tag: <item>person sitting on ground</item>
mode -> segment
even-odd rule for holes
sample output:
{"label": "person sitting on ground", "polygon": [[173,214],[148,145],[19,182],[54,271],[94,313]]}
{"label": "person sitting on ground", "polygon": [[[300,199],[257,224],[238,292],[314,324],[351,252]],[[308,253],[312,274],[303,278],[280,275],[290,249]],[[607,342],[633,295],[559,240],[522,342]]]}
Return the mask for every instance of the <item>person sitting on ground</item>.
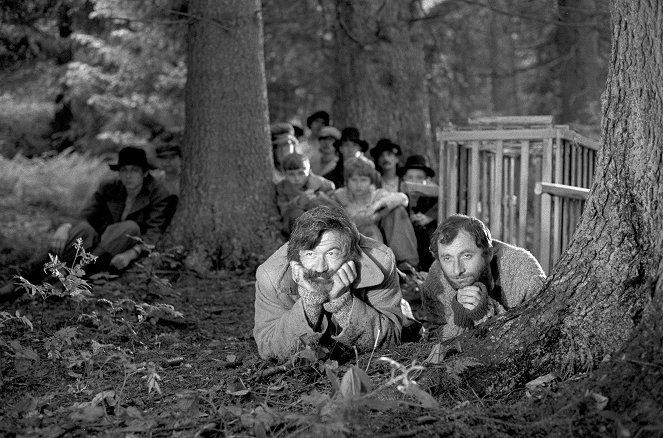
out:
{"label": "person sitting on ground", "polygon": [[490,232],[483,222],[474,217],[457,214],[446,218],[437,228],[432,237],[431,249],[436,259],[423,285],[424,305],[435,324],[442,324],[435,331],[442,340],[452,338],[482,322],[489,317],[519,305],[533,297],[541,288],[545,281],[545,275],[539,263],[532,254],[523,248],[510,245],[492,238]]}
{"label": "person sitting on ground", "polygon": [[365,140],[361,139],[360,133],[358,129],[354,127],[346,127],[341,132],[341,138],[333,143],[339,153],[340,157],[335,168],[322,176],[334,182],[337,188],[343,187],[345,182],[344,166],[344,162],[352,158],[363,157],[365,152],[369,149],[369,144]]}
{"label": "person sitting on ground", "polygon": [[414,232],[406,210],[408,199],[405,194],[398,192],[390,192],[384,189],[375,188],[379,181],[379,176],[372,161],[365,157],[361,156],[352,158],[346,161],[344,166],[346,187],[335,190],[332,197],[345,209],[361,233],[380,242],[385,242],[394,252],[399,269],[405,272],[412,272],[418,263],[418,257]]}
{"label": "person sitting on ground", "polygon": [[175,144],[164,144],[156,147],[156,156],[159,171],[154,173],[155,178],[159,179],[171,194],[179,197],[180,191],[181,160],[182,154],[180,146]]}
{"label": "person sitting on ground", "polygon": [[325,111],[316,111],[307,118],[306,124],[310,131],[308,135],[304,141],[300,143],[299,152],[308,157],[311,163],[311,167],[317,171],[320,166],[320,146],[319,139],[321,130],[330,124],[330,115]]}
{"label": "person sitting on ground", "polygon": [[285,178],[282,166],[282,162],[284,157],[292,153],[298,152],[299,143],[294,135],[294,129],[290,123],[277,123],[270,126],[272,146],[273,148],[273,159],[274,169],[272,177],[273,184],[277,184]]}
{"label": "person sitting on ground", "polygon": [[[77,251],[73,244],[78,238],[82,239],[84,249],[97,257],[96,261],[83,268],[88,276],[111,268],[120,271],[125,269],[146,251],[145,246],[136,239],[141,239],[146,245],[155,245],[161,236],[171,218],[167,216],[168,212],[170,194],[165,187],[151,176],[148,171],[154,167],[149,164],[144,150],[137,147],[126,147],[119,151],[117,163],[108,165],[111,169],[118,172],[118,178],[102,183],[82,211],[80,221],[74,224],[66,222],[57,228],[50,241],[50,250],[69,266],[73,264]],[[31,264],[24,276],[29,281],[35,285],[47,278],[42,266],[49,261],[48,254]],[[13,293],[14,285],[10,284],[3,287],[1,293]]]}
{"label": "person sitting on ground", "polygon": [[[419,257],[419,264],[418,269],[421,271],[428,271],[434,260],[430,249],[431,237],[437,226],[438,208],[438,198],[409,192],[408,195],[410,201],[408,210],[415,232]],[[428,164],[426,157],[419,155],[412,155],[408,157],[404,166],[398,169],[398,175],[403,182],[438,187],[432,180],[435,175],[434,171]]]}
{"label": "person sitting on ground", "polygon": [[384,138],[377,141],[375,146],[370,152],[376,167],[381,176],[381,187],[391,192],[396,192],[400,191],[400,180],[398,172],[400,157],[402,153],[400,145],[394,143],[389,139]]}
{"label": "person sitting on ground", "polygon": [[403,321],[400,287],[393,252],[384,245],[361,235],[346,213],[339,207],[319,206],[304,213],[297,219],[289,241],[258,267],[256,274],[255,321],[253,332],[260,356],[265,359],[271,358],[286,359],[306,345],[317,345],[328,348],[335,354],[346,352],[354,347],[361,352],[394,346],[400,343]]}
{"label": "person sitting on ground", "polygon": [[329,197],[335,188],[332,182],[311,172],[309,159],[303,155],[294,153],[286,156],[283,160],[283,170],[285,174],[285,179],[276,185],[277,204],[282,220],[282,231],[288,236],[296,219],[306,211],[319,205],[332,205],[336,203]]}
{"label": "person sitting on ground", "polygon": [[334,143],[336,141],[341,139],[341,133],[336,127],[331,126],[321,128],[319,139],[318,137],[320,148],[320,161],[317,169],[311,163],[311,170],[318,175],[323,175],[333,170],[336,166],[339,160],[339,155]]}

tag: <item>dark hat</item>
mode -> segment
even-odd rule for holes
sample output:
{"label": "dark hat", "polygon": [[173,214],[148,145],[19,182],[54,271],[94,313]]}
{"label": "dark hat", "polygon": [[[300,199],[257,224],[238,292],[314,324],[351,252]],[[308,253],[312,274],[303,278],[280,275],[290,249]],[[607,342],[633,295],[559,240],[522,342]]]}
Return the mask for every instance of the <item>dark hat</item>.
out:
{"label": "dark hat", "polygon": [[277,138],[283,135],[290,135],[295,136],[295,131],[293,125],[289,123],[276,123],[271,125],[270,126],[270,130],[272,141]]}
{"label": "dark hat", "polygon": [[182,156],[181,149],[179,145],[165,144],[163,144],[156,147],[156,153],[157,157],[162,157],[167,155],[174,154],[180,157]]}
{"label": "dark hat", "polygon": [[360,146],[362,152],[366,152],[369,148],[369,144],[365,140],[361,140],[359,130],[355,127],[345,127],[341,132],[341,138],[334,142],[334,146],[338,149],[344,141],[350,141]]}
{"label": "dark hat", "polygon": [[410,155],[407,159],[404,165],[398,169],[398,176],[401,177],[405,174],[408,169],[420,169],[424,171],[427,176],[431,178],[435,176],[435,171],[428,166],[428,162],[427,158],[421,155]]}
{"label": "dark hat", "polygon": [[304,131],[301,127],[297,125],[293,125],[294,135],[295,137],[299,138],[304,136]]}
{"label": "dark hat", "polygon": [[330,114],[325,111],[316,111],[308,117],[306,121],[307,127],[311,127],[312,122],[317,119],[323,119],[324,121],[325,126],[328,126],[330,121]]}
{"label": "dark hat", "polygon": [[374,161],[377,161],[379,157],[383,152],[388,151],[393,153],[398,156],[402,155],[401,147],[397,144],[393,143],[390,139],[385,138],[378,140],[374,148],[369,151]]}
{"label": "dark hat", "polygon": [[146,153],[144,149],[136,147],[125,147],[119,151],[118,158],[118,162],[114,164],[109,164],[110,169],[117,171],[122,167],[128,165],[133,165],[142,167],[144,170],[155,169],[155,167],[148,163]]}

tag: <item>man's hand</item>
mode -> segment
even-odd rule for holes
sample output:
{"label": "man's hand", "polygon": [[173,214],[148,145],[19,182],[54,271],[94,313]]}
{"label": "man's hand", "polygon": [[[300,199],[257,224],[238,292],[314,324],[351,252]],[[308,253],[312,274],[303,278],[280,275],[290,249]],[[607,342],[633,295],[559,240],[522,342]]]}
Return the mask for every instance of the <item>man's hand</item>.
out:
{"label": "man's hand", "polygon": [[333,287],[329,294],[329,300],[335,299],[347,292],[350,286],[355,280],[357,277],[356,267],[354,261],[347,261],[339,268],[332,278],[333,282]]}
{"label": "man's hand", "polygon": [[475,285],[471,285],[460,289],[457,292],[457,301],[465,308],[471,311],[481,304],[484,298],[482,295],[482,291],[479,287]]}
{"label": "man's hand", "polygon": [[110,265],[119,270],[125,269],[132,261],[138,257],[137,251],[133,247],[131,249],[116,255],[110,260]]}
{"label": "man's hand", "polygon": [[410,218],[412,223],[420,227],[423,227],[427,225],[433,221],[433,218],[430,217],[421,213],[413,213],[415,214],[411,214]]}
{"label": "man's hand", "polygon": [[50,244],[50,248],[57,254],[61,254],[68,239],[69,235],[72,225],[68,223],[60,225],[51,238]]}

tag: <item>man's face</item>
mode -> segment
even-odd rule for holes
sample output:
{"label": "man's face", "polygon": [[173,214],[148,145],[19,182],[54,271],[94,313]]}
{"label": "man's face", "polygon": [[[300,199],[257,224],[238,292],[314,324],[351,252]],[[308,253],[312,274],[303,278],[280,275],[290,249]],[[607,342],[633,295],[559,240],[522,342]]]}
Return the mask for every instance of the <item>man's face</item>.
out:
{"label": "man's face", "polygon": [[310,172],[310,167],[305,165],[305,168],[290,170],[285,170],[285,179],[289,182],[294,186],[299,189],[303,188],[308,179]]}
{"label": "man's face", "polygon": [[345,160],[350,158],[359,156],[361,152],[361,147],[353,141],[349,141],[345,140],[340,146],[339,150]]}
{"label": "man's face", "polygon": [[131,165],[123,165],[119,170],[119,175],[120,179],[126,190],[131,192],[139,190],[142,186],[145,176],[145,170],[141,166]]}
{"label": "man's face", "polygon": [[399,157],[391,151],[383,151],[378,158],[378,165],[384,170],[390,170],[396,168],[399,161]]}
{"label": "man's face", "polygon": [[325,231],[322,235],[320,242],[315,248],[308,250],[300,250],[299,253],[300,262],[304,269],[304,277],[313,284],[325,290],[331,290],[332,281],[331,278],[346,260],[346,255],[343,246],[343,240],[339,231]]}
{"label": "man's face", "polygon": [[314,136],[317,136],[322,128],[326,126],[325,121],[325,119],[321,118],[316,118],[311,122],[311,126],[310,127],[311,131]]}
{"label": "man's face", "polygon": [[408,169],[403,176],[403,181],[408,182],[422,184],[426,184],[428,181],[428,179],[425,171],[421,169]]}
{"label": "man's face", "polygon": [[371,192],[372,186],[372,182],[370,177],[366,176],[362,176],[354,174],[348,178],[347,183],[347,188],[349,192],[356,196],[366,195]]}
{"label": "man's face", "polygon": [[443,274],[453,288],[457,290],[473,284],[478,281],[485,281],[489,273],[490,255],[486,255],[482,249],[477,246],[472,236],[464,230],[460,230],[457,236],[450,244],[446,245],[438,243],[438,255]]}
{"label": "man's face", "polygon": [[170,152],[163,154],[158,156],[159,167],[167,174],[174,175],[179,175],[181,167],[181,159],[177,153]]}

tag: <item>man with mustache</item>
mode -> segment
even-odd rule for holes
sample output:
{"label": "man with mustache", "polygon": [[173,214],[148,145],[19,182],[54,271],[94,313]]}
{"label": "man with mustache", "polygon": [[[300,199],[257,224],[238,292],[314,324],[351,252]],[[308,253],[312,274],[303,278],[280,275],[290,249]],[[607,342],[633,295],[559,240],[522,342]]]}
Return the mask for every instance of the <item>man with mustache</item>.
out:
{"label": "man with mustache", "polygon": [[490,317],[516,306],[533,297],[543,287],[545,275],[539,263],[532,254],[523,248],[516,247],[491,238],[490,232],[483,222],[476,218],[458,214],[450,216],[438,226],[431,238],[431,247],[435,260],[423,286],[424,304],[434,323],[440,325],[436,330],[438,337],[444,340],[454,337]]}
{"label": "man with mustache", "polygon": [[400,343],[403,319],[399,281],[393,253],[387,246],[362,236],[344,211],[337,207],[320,206],[306,212],[297,219],[289,240],[258,268],[256,276],[255,323],[253,332],[261,357],[286,359],[306,345],[320,345],[340,354],[356,348],[360,351],[369,351],[375,347],[386,347]]}

